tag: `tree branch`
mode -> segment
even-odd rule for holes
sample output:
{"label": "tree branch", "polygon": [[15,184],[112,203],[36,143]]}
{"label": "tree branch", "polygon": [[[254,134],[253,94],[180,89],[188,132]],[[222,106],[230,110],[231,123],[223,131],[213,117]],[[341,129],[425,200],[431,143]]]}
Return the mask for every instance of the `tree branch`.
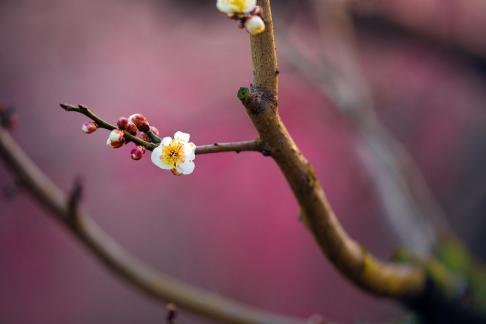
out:
{"label": "tree branch", "polygon": [[310,164],[300,151],[290,136],[278,113],[278,104],[277,100],[278,88],[278,70],[272,21],[269,0],[258,0],[263,9],[267,28],[265,32],[251,38],[254,79],[251,89],[240,89],[238,96],[244,105],[263,142],[267,144],[274,159],[285,176],[301,207],[310,228],[321,249],[325,254],[343,274],[359,286],[374,294],[398,298],[411,298],[418,297],[423,291],[426,277],[421,268],[417,266],[382,262],[374,258],[363,248],[349,237],[339,223],[318,181]]}
{"label": "tree branch", "polygon": [[21,180],[23,185],[43,207],[47,209],[54,218],[69,229],[73,235],[111,271],[126,282],[153,299],[165,302],[170,301],[187,310],[218,321],[230,323],[301,323],[305,321],[272,314],[249,306],[243,305],[212,293],[196,288],[172,278],[165,274],[157,272],[125,252],[115,241],[105,234],[87,214],[78,208],[81,190],[80,185],[76,185],[69,199],[55,186],[15,143],[5,130],[0,127],[0,156],[15,175]]}
{"label": "tree branch", "polygon": [[238,153],[248,151],[254,151],[262,153],[264,155],[270,155],[270,153],[264,144],[264,143],[259,140],[252,140],[250,141],[235,142],[225,143],[216,143],[208,145],[197,146],[195,153],[197,155],[214,153],[227,152],[234,152]]}
{"label": "tree branch", "polygon": [[[197,155],[226,152],[236,152],[236,153],[252,151],[259,152],[265,155],[269,155],[269,152],[266,148],[264,143],[259,140],[253,140],[251,141],[247,141],[224,143],[217,143],[206,145],[197,146],[195,153]],[[104,120],[98,116],[87,107],[82,105],[75,106],[70,104],[59,104],[66,111],[80,113],[87,117],[97,124],[101,128],[106,129],[111,131],[117,128],[116,126]],[[131,142],[144,147],[148,150],[151,151],[156,148],[159,144],[150,143],[125,131],[124,134]],[[160,138],[152,132],[150,135],[155,137],[160,143]]]}

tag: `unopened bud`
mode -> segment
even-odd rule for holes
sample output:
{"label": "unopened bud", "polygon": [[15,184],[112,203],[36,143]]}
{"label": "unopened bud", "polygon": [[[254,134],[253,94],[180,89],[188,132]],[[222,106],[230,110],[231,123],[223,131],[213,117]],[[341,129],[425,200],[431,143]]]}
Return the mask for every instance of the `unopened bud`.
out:
{"label": "unopened bud", "polygon": [[154,126],[150,126],[150,130],[153,131],[151,132],[158,136],[160,136],[160,133],[158,129]]}
{"label": "unopened bud", "polygon": [[91,121],[90,121],[83,123],[81,128],[84,133],[89,134],[90,134],[96,131],[98,127],[96,123]]}
{"label": "unopened bud", "polygon": [[245,27],[248,32],[252,35],[257,35],[261,33],[265,30],[265,24],[263,20],[260,16],[251,16],[246,20],[245,25]]}
{"label": "unopened bud", "polygon": [[141,146],[137,146],[131,150],[131,158],[134,160],[140,160],[143,156],[145,153],[145,148]]}
{"label": "unopened bud", "polygon": [[113,148],[117,148],[121,147],[124,143],[124,132],[118,129],[114,129],[116,130],[112,130],[107,140],[106,144],[111,147]]}
{"label": "unopened bud", "polygon": [[129,122],[126,129],[127,132],[135,136],[137,133],[137,128],[134,123]]}
{"label": "unopened bud", "polygon": [[140,114],[133,114],[128,118],[129,122],[133,123],[140,131],[145,132],[149,130],[149,125],[148,121],[146,117]]}
{"label": "unopened bud", "polygon": [[120,117],[117,122],[117,124],[118,128],[122,130],[126,130],[129,123],[128,118],[124,117]]}

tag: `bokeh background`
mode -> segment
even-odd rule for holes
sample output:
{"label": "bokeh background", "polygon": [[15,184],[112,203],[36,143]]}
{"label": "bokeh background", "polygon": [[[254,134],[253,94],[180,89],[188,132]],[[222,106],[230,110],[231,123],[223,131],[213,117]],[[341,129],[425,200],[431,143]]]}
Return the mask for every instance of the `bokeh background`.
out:
{"label": "bokeh background", "polygon": [[[248,36],[214,8],[214,1],[111,0],[99,1],[59,0],[1,0],[0,5],[0,103],[17,109],[20,125],[12,134],[29,155],[60,187],[68,191],[76,177],[82,177],[86,191],[84,205],[97,222],[129,251],[157,268],[187,282],[261,308],[303,318],[317,313],[329,320],[345,323],[397,321],[407,314],[395,303],[373,297],[353,286],[330,265],[298,219],[298,207],[286,183],[271,159],[252,153],[197,156],[195,174],[178,178],[153,166],[148,158],[138,162],[130,161],[128,148],[115,150],[105,147],[107,132],[100,131],[88,136],[81,133],[82,116],[63,112],[57,104],[64,102],[86,104],[109,121],[140,111],[166,136],[178,130],[190,132],[195,144],[252,139],[256,134],[235,95],[237,89],[252,82]],[[481,31],[486,29],[486,4],[481,0],[420,0],[360,1],[353,8],[359,59],[376,103],[377,115],[410,152],[452,225],[477,255],[485,257],[483,237],[486,227],[484,215],[486,144],[486,41]],[[73,238],[22,191],[11,197],[13,179],[0,167],[0,186],[6,190],[0,201],[0,323],[164,323],[164,308],[143,296],[109,274]],[[293,137],[314,166],[343,226],[356,239],[377,255],[387,259],[399,246],[384,219],[372,182],[353,146],[358,136],[324,96],[282,58],[281,63],[281,114]],[[305,1],[274,1],[276,31],[292,28],[292,37],[311,49],[318,46],[318,35],[311,8]],[[177,323],[204,323],[209,322],[183,312]]]}

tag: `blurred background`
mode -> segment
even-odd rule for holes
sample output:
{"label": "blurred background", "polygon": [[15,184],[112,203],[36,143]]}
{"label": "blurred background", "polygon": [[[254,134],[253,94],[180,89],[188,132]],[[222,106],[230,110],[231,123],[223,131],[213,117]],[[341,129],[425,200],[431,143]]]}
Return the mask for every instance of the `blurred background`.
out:
{"label": "blurred background", "polygon": [[[234,93],[252,80],[248,35],[215,9],[215,1],[112,0],[98,1],[60,0],[1,0],[0,5],[0,104],[16,108],[20,124],[12,135],[47,175],[64,190],[69,190],[75,178],[81,176],[86,190],[84,205],[100,226],[137,257],[181,280],[267,310],[302,317],[320,314],[323,318],[341,323],[398,321],[406,316],[405,310],[393,302],[368,295],[352,285],[331,266],[298,219],[298,205],[273,160],[251,153],[197,156],[195,174],[178,178],[153,166],[148,157],[138,162],[130,160],[128,148],[113,150],[104,145],[108,133],[102,130],[88,136],[81,134],[82,115],[62,112],[58,103],[86,104],[109,122],[139,111],[167,137],[179,130],[189,132],[195,144],[252,139],[257,135]],[[486,3],[481,0],[400,0],[322,1],[293,1],[273,1],[281,71],[280,112],[292,135],[313,166],[339,218],[350,235],[380,257],[387,258],[422,227],[420,222],[444,223],[445,218],[479,257],[486,257],[482,236],[485,232],[486,160],[486,41],[481,31],[486,28]],[[107,271],[26,194],[11,195],[13,179],[0,167],[0,186],[4,193],[0,201],[0,323],[164,323],[165,310],[121,282]],[[176,323],[210,323],[183,312]],[[420,248],[430,243],[414,238],[407,242]],[[403,214],[402,219],[412,219],[410,226],[390,216]],[[413,184],[403,182],[413,178]]]}

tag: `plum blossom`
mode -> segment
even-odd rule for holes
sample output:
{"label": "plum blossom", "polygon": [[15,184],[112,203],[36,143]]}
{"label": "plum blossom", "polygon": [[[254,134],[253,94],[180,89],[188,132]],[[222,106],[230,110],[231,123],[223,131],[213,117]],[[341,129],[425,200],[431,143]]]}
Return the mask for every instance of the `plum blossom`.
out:
{"label": "plum blossom", "polygon": [[170,170],[176,175],[187,175],[192,173],[195,167],[193,160],[195,159],[195,154],[196,144],[189,142],[190,134],[178,131],[174,135],[174,140],[170,137],[164,137],[158,147],[153,150],[151,157],[152,162],[161,169]]}
{"label": "plum blossom", "polygon": [[218,0],[216,5],[219,10],[224,13],[230,16],[235,15],[248,15],[256,6],[256,0]]}

